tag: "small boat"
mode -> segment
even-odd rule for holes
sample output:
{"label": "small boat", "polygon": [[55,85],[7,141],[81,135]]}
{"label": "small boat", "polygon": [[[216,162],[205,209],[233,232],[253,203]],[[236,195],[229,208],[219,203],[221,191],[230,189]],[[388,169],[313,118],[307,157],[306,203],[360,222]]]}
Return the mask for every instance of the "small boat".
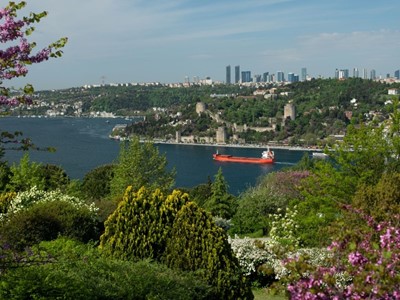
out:
{"label": "small boat", "polygon": [[269,164],[274,163],[275,159],[274,156],[274,152],[272,151],[268,148],[268,150],[262,152],[262,154],[261,158],[247,157],[239,157],[230,155],[226,155],[217,153],[213,154],[213,159],[217,161],[226,162],[246,163],[261,164]]}

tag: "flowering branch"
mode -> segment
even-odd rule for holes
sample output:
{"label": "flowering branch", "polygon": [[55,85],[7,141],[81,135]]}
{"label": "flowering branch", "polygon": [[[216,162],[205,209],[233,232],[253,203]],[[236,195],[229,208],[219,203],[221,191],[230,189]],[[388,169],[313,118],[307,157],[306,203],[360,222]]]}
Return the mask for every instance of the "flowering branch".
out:
{"label": "flowering branch", "polygon": [[34,92],[33,86],[29,84],[24,87],[22,95],[10,97],[10,90],[2,85],[4,80],[10,80],[14,78],[26,76],[28,72],[27,66],[36,63],[40,63],[52,57],[61,57],[63,52],[60,49],[64,47],[67,42],[67,38],[62,38],[46,47],[33,54],[33,50],[36,46],[36,42],[28,42],[27,37],[35,30],[34,23],[38,23],[43,17],[47,16],[47,12],[43,12],[38,14],[32,13],[27,17],[21,19],[17,19],[17,12],[21,9],[26,6],[26,2],[23,1],[19,3],[11,2],[4,8],[0,8],[0,43],[11,45],[0,51],[0,105],[17,105],[22,102],[28,103],[32,100],[28,96]]}

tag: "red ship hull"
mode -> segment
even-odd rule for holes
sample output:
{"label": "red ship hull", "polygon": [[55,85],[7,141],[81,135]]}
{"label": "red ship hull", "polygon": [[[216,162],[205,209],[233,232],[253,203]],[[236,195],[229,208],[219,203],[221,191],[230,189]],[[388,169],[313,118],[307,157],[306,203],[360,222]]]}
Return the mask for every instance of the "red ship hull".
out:
{"label": "red ship hull", "polygon": [[238,157],[230,155],[217,154],[213,154],[213,159],[217,161],[226,162],[246,163],[259,164],[270,164],[274,163],[274,159],[272,158],[258,158],[242,157]]}

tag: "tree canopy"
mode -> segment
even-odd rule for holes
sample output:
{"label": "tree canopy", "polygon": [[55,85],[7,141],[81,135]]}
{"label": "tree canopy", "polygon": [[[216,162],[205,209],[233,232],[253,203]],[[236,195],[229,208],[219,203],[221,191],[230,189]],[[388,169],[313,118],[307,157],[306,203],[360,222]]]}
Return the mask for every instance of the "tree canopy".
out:
{"label": "tree canopy", "polygon": [[171,171],[167,170],[167,161],[166,156],[159,153],[158,149],[152,143],[148,141],[141,143],[138,137],[132,137],[127,143],[121,143],[120,153],[114,169],[114,176],[111,181],[110,185],[111,195],[115,197],[122,196],[125,190],[130,185],[134,191],[138,191],[143,185],[147,188],[158,189],[165,191],[171,188],[174,184],[175,172],[174,170]]}

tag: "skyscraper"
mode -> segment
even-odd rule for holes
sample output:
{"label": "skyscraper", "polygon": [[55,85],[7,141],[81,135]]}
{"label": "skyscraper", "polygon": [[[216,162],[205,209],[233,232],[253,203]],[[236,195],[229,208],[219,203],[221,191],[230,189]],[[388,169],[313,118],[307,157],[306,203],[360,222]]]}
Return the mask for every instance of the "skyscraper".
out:
{"label": "skyscraper", "polygon": [[283,82],[285,81],[284,74],[282,71],[278,71],[277,74],[277,81],[279,82]]}
{"label": "skyscraper", "polygon": [[240,81],[240,66],[238,65],[236,66],[235,67],[235,83],[239,83]]}
{"label": "skyscraper", "polygon": [[229,65],[227,66],[226,67],[226,84],[231,84],[231,66]]}
{"label": "skyscraper", "polygon": [[366,68],[364,68],[363,71],[363,79],[368,79],[368,72]]}
{"label": "skyscraper", "polygon": [[400,79],[400,70],[396,70],[394,73],[394,77],[397,79]]}
{"label": "skyscraper", "polygon": [[301,70],[301,81],[306,81],[307,79],[307,68],[303,67]]}
{"label": "skyscraper", "polygon": [[370,74],[370,78],[371,80],[375,80],[376,78],[376,73],[375,69],[371,69]]}
{"label": "skyscraper", "polygon": [[264,72],[263,75],[263,82],[268,82],[268,78],[269,72]]}
{"label": "skyscraper", "polygon": [[241,73],[242,79],[242,83],[246,82],[250,82],[252,81],[251,78],[251,72],[249,71],[242,71]]}
{"label": "skyscraper", "polygon": [[358,78],[359,76],[359,72],[358,68],[353,68],[353,76],[354,78]]}

